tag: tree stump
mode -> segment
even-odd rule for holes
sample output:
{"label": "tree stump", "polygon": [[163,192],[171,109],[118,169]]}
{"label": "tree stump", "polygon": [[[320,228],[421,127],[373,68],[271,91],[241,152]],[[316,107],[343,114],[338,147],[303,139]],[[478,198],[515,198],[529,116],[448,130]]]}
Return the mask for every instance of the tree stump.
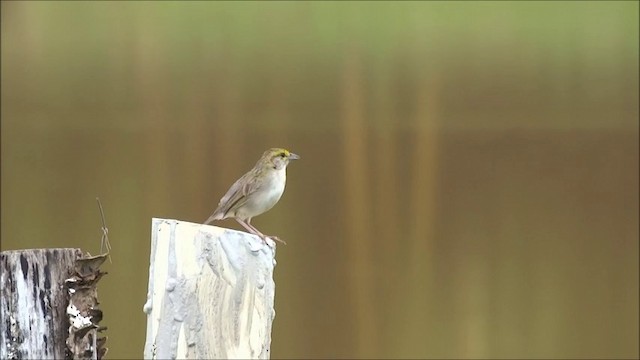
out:
{"label": "tree stump", "polygon": [[0,254],[0,262],[2,290],[0,302],[1,327],[0,332],[0,359],[100,359],[108,351],[104,346],[106,338],[97,338],[97,331],[105,329],[97,325],[102,318],[102,312],[98,309],[96,283],[105,273],[99,271],[99,267],[108,256],[83,257],[81,249],[63,248],[61,249],[40,249],[5,251]]}
{"label": "tree stump", "polygon": [[143,309],[147,315],[147,335],[144,351],[144,359],[176,359],[250,358],[269,359],[272,322],[275,316],[274,305],[275,284],[273,280],[273,271],[275,264],[275,246],[271,240],[267,246],[259,237],[242,232],[173,220],[153,219],[148,291],[146,304]]}
{"label": "tree stump", "polygon": [[70,296],[64,286],[66,280],[72,273],[76,259],[82,256],[81,249],[65,248],[63,249],[42,249],[7,251],[0,253],[0,259],[2,291],[0,310],[2,318],[2,330],[0,334],[0,359],[64,359],[70,357],[65,344],[69,331],[69,323],[66,311]]}

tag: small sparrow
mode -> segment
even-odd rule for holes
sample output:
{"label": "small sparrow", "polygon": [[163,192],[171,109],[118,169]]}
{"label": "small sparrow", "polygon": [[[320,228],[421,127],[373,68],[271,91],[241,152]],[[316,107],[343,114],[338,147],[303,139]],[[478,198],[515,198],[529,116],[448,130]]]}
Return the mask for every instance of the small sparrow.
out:
{"label": "small sparrow", "polygon": [[266,236],[254,227],[251,223],[251,219],[269,210],[278,202],[284,191],[286,180],[286,168],[290,161],[300,159],[298,155],[281,148],[273,148],[264,152],[261,158],[252,169],[235,182],[219,202],[217,208],[204,224],[208,224],[215,220],[221,220],[229,218],[233,218],[251,233],[257,235],[265,241],[270,238],[285,244],[287,243],[275,236]]}

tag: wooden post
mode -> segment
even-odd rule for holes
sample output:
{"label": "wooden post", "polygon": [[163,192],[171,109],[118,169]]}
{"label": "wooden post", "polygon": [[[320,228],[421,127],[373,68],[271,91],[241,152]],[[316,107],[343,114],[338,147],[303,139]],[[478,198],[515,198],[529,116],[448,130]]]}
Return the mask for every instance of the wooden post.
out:
{"label": "wooden post", "polygon": [[242,232],[205,225],[153,218],[147,301],[143,309],[147,316],[147,334],[144,351],[144,359],[176,359],[250,358],[269,359],[271,328],[275,314],[274,307],[275,284],[273,280],[273,271],[275,264],[275,246],[271,240],[268,246],[258,237]]}
{"label": "wooden post", "polygon": [[107,255],[85,258],[80,249],[64,248],[60,249],[40,249],[5,251],[0,254],[1,281],[2,285],[0,304],[1,327],[0,332],[0,359],[100,359],[107,349],[103,347],[106,338],[97,338],[96,331],[102,329],[97,324],[103,316],[97,306],[96,283],[103,274],[97,269]]}
{"label": "wooden post", "polygon": [[76,259],[82,256],[80,249],[65,248],[61,249],[43,249],[4,251],[0,254],[2,293],[0,311],[2,326],[0,334],[0,359],[64,359],[68,357],[66,343],[69,327],[69,323],[66,311],[69,299],[68,291],[64,288],[65,281],[72,273]]}

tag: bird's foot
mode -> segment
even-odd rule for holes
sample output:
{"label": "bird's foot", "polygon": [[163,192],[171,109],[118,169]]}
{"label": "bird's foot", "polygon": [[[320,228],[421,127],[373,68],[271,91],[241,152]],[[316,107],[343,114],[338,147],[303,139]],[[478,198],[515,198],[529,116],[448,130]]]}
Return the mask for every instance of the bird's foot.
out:
{"label": "bird's foot", "polygon": [[267,238],[270,239],[277,241],[284,244],[285,246],[287,243],[285,241],[280,239],[279,237],[275,236],[266,236],[262,239],[264,239],[266,243],[266,240]]}

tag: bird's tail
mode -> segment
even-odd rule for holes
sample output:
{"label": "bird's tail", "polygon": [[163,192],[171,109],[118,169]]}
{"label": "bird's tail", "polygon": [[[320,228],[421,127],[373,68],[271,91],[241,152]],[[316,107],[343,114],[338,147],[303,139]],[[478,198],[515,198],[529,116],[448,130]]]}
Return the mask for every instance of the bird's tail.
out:
{"label": "bird's tail", "polygon": [[224,215],[218,212],[215,212],[202,224],[207,225],[216,220],[222,220]]}

